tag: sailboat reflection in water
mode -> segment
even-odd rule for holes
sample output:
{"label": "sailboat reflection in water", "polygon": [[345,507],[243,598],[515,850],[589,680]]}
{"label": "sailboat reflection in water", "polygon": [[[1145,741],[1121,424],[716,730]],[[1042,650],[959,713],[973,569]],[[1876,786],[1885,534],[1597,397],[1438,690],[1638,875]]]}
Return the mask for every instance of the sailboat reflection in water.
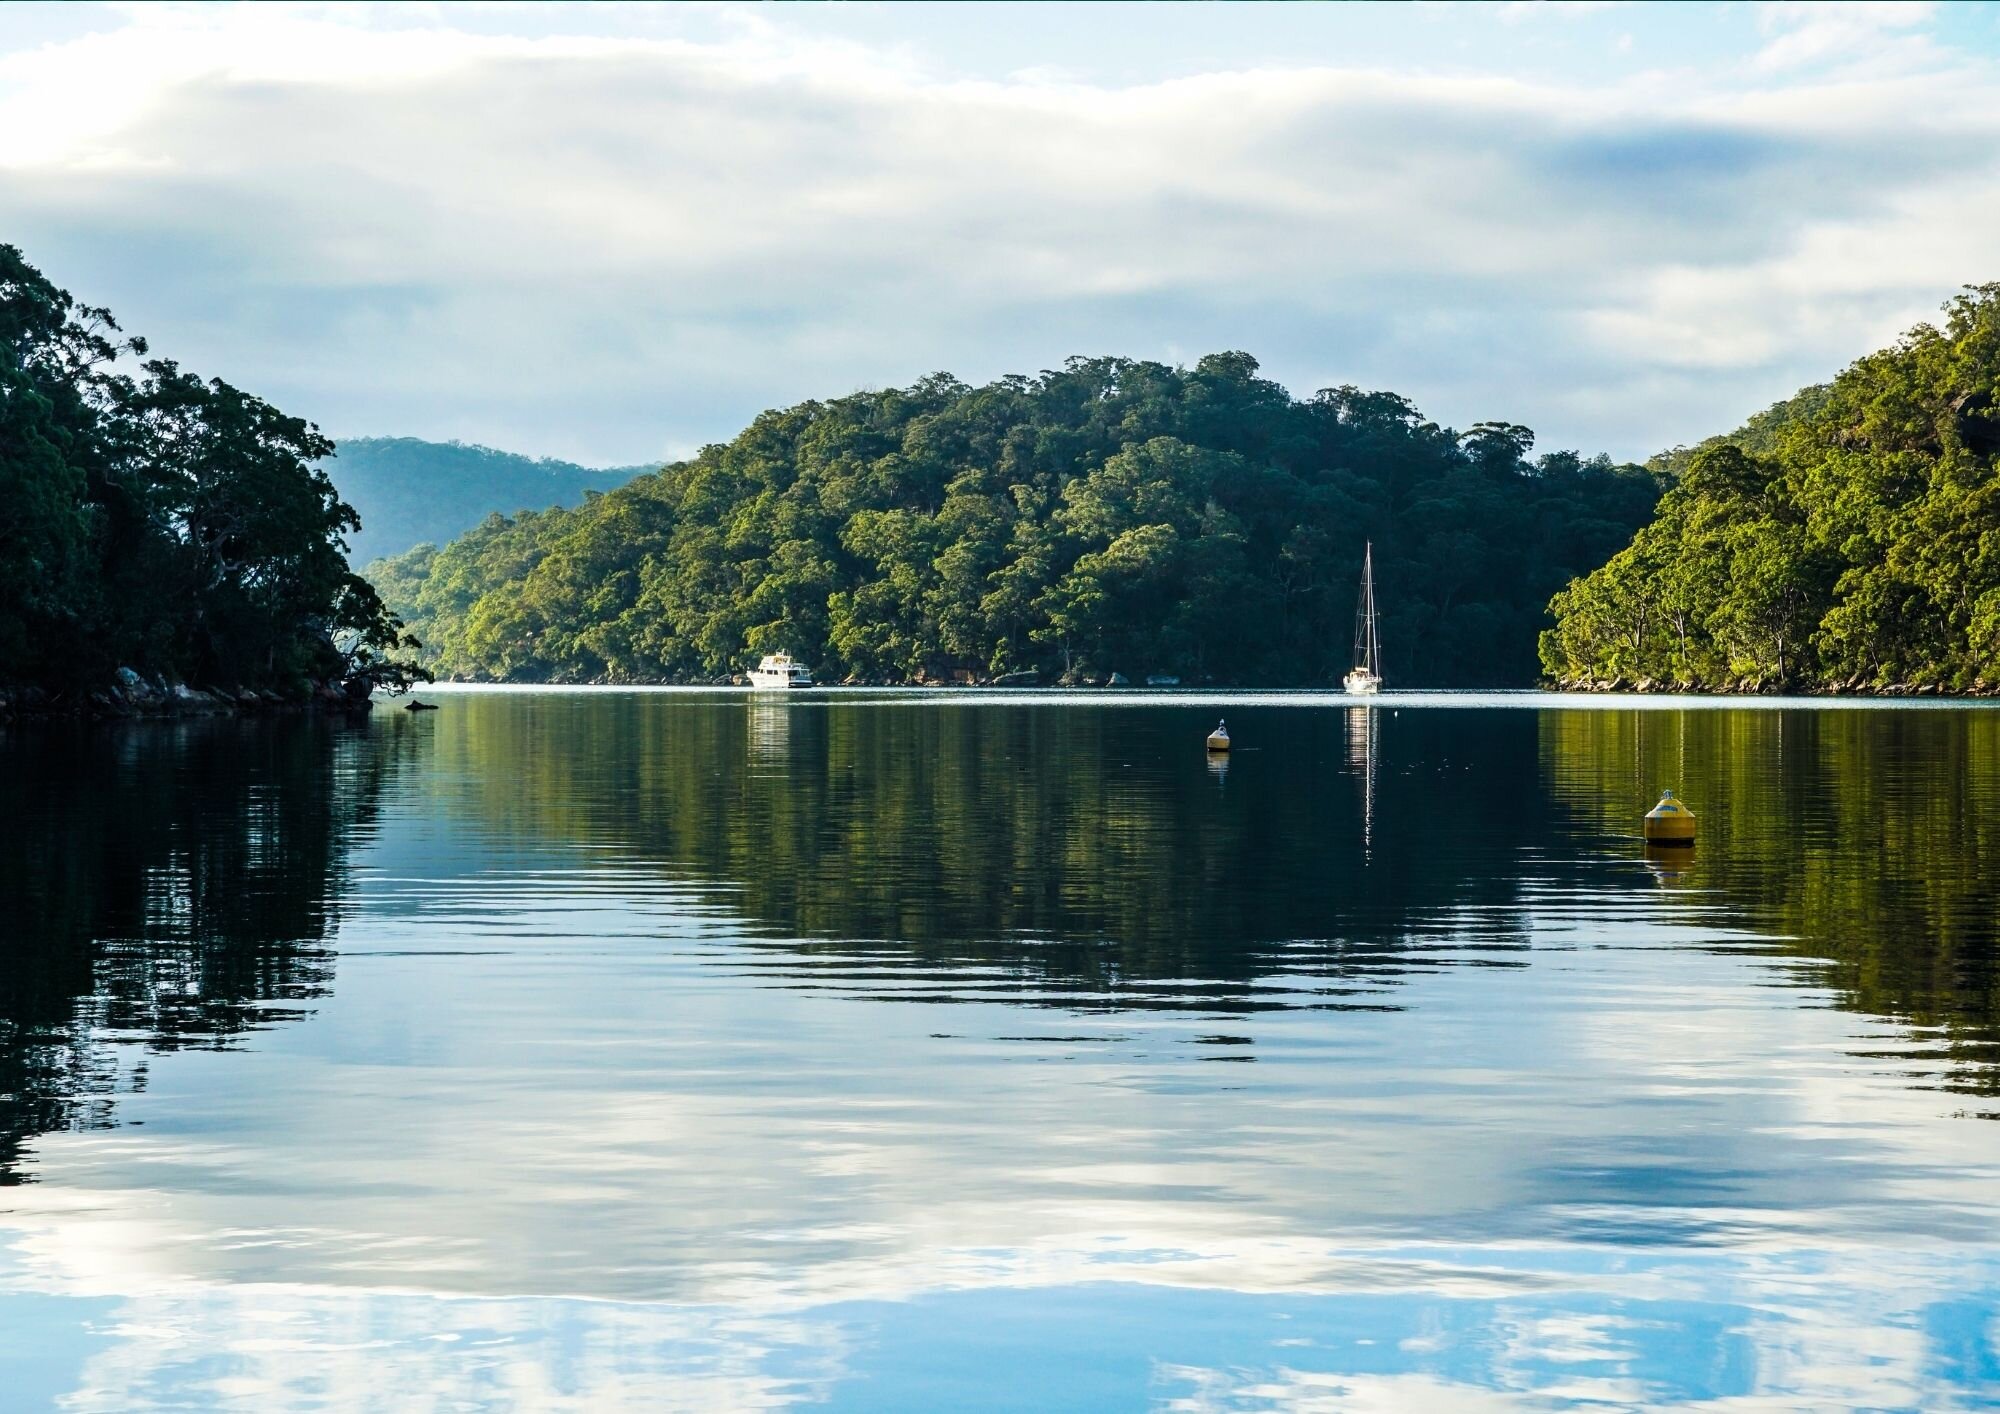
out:
{"label": "sailboat reflection in water", "polygon": [[1347,709],[1348,765],[1361,779],[1363,788],[1363,865],[1372,861],[1372,833],[1376,770],[1376,747],[1375,734],[1377,709],[1372,706],[1355,706]]}

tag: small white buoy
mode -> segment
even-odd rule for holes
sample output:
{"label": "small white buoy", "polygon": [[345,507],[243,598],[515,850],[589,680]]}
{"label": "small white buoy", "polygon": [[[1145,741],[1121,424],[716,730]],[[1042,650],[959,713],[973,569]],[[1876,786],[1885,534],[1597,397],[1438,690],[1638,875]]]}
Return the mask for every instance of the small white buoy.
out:
{"label": "small white buoy", "polygon": [[1206,740],[1206,749],[1211,752],[1226,752],[1230,750],[1230,738],[1225,721],[1219,721],[1217,726],[1208,736]]}

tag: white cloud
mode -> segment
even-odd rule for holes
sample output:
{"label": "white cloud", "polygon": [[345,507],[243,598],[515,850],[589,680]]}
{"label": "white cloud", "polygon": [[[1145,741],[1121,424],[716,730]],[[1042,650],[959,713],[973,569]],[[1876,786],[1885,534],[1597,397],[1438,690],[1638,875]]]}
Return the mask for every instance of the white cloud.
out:
{"label": "white cloud", "polygon": [[729,434],[760,407],[950,370],[975,379],[1051,366],[1069,354],[1248,348],[1298,391],[1342,380],[1399,389],[1451,422],[1503,415],[1538,426],[1543,442],[1636,454],[1708,433],[1865,351],[1884,327],[1991,273],[1976,234],[1994,202],[2000,99],[1983,72],[1928,48],[1895,70],[1809,67],[1883,34],[1926,45],[1919,16],[1773,11],[1764,52],[1713,73],[1529,83],[1494,74],[1276,63],[1130,84],[1087,83],[1046,65],[988,78],[941,72],[906,45],[856,43],[758,12],[364,11],[141,7],[122,26],[0,57],[0,212],[31,259],[192,366],[227,376],[337,430],[451,435],[588,459],[623,461]]}
{"label": "white cloud", "polygon": [[1782,0],[1760,7],[1760,28],[1775,36],[1755,55],[1755,67],[1766,70],[1782,70],[1835,61],[1865,63],[1919,63],[1937,58],[1937,51],[1923,35],[1911,33],[1933,17],[1935,4],[1913,0],[1888,0],[1884,3],[1868,3],[1864,0]]}
{"label": "white cloud", "polygon": [[1508,0],[1497,8],[1498,17],[1505,23],[1511,23],[1550,18],[1572,20],[1580,19],[1616,8],[1612,0]]}

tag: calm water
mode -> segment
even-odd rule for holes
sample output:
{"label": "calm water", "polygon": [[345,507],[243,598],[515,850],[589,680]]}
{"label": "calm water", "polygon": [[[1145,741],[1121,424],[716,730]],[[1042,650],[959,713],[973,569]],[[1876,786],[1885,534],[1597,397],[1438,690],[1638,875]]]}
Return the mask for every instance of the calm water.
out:
{"label": "calm water", "polygon": [[[502,692],[441,694],[438,714],[381,711],[367,725],[202,723],[0,733],[0,1406],[401,1407],[1052,1409],[1976,1408],[2000,1402],[2000,711],[1949,707],[1641,709],[1543,699],[1131,698]],[[1703,824],[1692,859],[1647,859],[1636,824],[1661,785],[1678,786]],[[1227,764],[1205,760],[1200,737],[1224,713],[1240,747]]]}

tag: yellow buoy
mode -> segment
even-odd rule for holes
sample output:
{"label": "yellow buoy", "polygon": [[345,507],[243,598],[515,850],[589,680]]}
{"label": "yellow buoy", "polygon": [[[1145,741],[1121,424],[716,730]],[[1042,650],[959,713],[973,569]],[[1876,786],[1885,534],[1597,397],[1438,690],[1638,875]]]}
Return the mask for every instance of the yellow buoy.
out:
{"label": "yellow buoy", "polygon": [[1691,811],[1677,798],[1672,790],[1665,790],[1658,804],[1644,817],[1644,839],[1649,846],[1668,847],[1691,847],[1695,840],[1695,820]]}
{"label": "yellow buoy", "polygon": [[1230,750],[1230,737],[1225,723],[1219,722],[1217,728],[1209,734],[1206,740],[1206,747],[1209,752],[1226,752]]}

